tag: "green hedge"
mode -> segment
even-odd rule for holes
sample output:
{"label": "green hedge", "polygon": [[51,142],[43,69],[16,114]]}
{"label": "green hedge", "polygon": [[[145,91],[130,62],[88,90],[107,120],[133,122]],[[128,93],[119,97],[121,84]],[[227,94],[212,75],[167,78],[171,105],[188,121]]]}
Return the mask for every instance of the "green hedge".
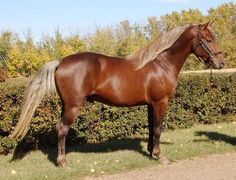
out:
{"label": "green hedge", "polygon": [[[235,116],[236,110],[236,76],[230,76],[226,74],[222,75],[214,75],[214,84],[210,83],[209,79],[209,75],[185,75],[180,78],[176,92],[170,103],[164,123],[164,129],[188,128],[197,123],[209,124],[224,121],[229,121],[236,120]],[[147,110],[146,106],[142,106],[130,108],[120,108],[112,107],[98,103],[86,103],[72,127],[69,133],[67,140],[67,144],[78,143],[95,143],[107,141],[108,139],[121,138],[143,137],[148,134],[147,123]],[[37,110],[32,120],[29,132],[23,141],[25,147],[32,147],[36,148],[40,146],[55,146],[57,141],[55,129],[55,125],[60,117],[61,108],[59,97],[49,97],[43,101]],[[1,83],[0,88],[0,153],[7,153],[11,151],[16,147],[16,143],[7,137],[13,129],[18,120],[22,100],[24,92],[24,83]]]}

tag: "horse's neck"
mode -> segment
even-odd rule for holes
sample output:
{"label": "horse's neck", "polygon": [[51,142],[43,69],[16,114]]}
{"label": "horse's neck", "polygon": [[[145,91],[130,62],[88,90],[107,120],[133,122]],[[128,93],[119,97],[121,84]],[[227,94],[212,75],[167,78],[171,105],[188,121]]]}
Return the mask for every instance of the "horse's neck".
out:
{"label": "horse's neck", "polygon": [[186,33],[188,32],[184,32],[180,37],[172,46],[172,47],[167,50],[167,55],[165,60],[169,65],[170,69],[171,67],[173,72],[174,71],[176,76],[178,77],[178,75],[182,68],[187,58],[191,52],[191,45],[192,37],[189,36],[184,33]]}

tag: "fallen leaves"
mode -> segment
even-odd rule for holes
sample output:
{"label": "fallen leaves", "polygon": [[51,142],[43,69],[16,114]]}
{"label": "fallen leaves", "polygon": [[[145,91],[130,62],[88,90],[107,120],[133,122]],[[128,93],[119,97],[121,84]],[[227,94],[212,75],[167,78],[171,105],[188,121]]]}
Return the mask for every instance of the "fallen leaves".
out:
{"label": "fallen leaves", "polygon": [[13,169],[11,171],[12,176],[13,174],[14,176],[17,172]]}
{"label": "fallen leaves", "polygon": [[94,168],[91,168],[90,171],[91,173],[95,173],[96,172]]}

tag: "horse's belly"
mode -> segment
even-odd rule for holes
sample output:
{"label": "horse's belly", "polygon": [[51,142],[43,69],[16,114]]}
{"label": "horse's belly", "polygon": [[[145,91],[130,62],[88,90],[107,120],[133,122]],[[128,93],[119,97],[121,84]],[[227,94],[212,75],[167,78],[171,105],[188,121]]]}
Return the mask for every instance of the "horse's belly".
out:
{"label": "horse's belly", "polygon": [[137,77],[138,76],[133,73],[128,75],[127,73],[123,74],[115,73],[111,73],[107,75],[106,74],[106,78],[99,78],[100,80],[94,88],[91,93],[92,96],[97,98],[96,99],[96,100],[110,104],[118,106],[132,106],[142,104],[146,103],[145,102],[145,90],[144,81],[142,77],[137,78]]}
{"label": "horse's belly", "polygon": [[110,92],[103,93],[101,92],[92,95],[87,98],[88,101],[96,101],[104,103],[109,105],[120,106],[130,106],[141,105],[146,104],[145,98],[141,95],[133,94],[131,91],[129,94],[129,92],[118,94]]}

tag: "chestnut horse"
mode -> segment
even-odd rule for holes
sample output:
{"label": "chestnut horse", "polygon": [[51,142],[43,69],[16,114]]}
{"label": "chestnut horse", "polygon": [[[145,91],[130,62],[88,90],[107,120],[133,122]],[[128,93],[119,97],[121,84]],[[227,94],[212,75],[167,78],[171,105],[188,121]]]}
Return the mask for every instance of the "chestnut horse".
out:
{"label": "chestnut horse", "polygon": [[[59,61],[52,61],[43,66],[30,83],[26,91],[25,98],[22,108],[20,119],[11,137],[18,138],[23,138],[27,132],[31,119],[36,108],[45,95],[55,92],[59,94],[63,107],[62,115],[56,126],[58,137],[58,153],[57,162],[59,166],[66,167],[67,165],[65,151],[65,142],[68,131],[75,119],[81,107],[85,101],[97,101],[116,106],[125,106],[148,105],[148,119],[149,129],[148,150],[153,158],[160,158],[160,146],[161,126],[168,104],[169,100],[172,96],[176,87],[179,73],[189,54],[194,53],[197,57],[202,59],[205,63],[210,64],[213,68],[220,69],[224,66],[223,54],[219,51],[214,34],[210,28],[211,22],[208,23],[196,25],[188,25],[183,28],[179,28],[181,33],[176,37],[176,30],[163,35],[161,40],[155,41],[144,48],[137,52],[122,58],[105,56],[105,55],[87,52],[79,53],[68,56]],[[164,44],[169,44],[164,48],[160,48],[156,43]],[[174,41],[169,38],[175,37]]]}

